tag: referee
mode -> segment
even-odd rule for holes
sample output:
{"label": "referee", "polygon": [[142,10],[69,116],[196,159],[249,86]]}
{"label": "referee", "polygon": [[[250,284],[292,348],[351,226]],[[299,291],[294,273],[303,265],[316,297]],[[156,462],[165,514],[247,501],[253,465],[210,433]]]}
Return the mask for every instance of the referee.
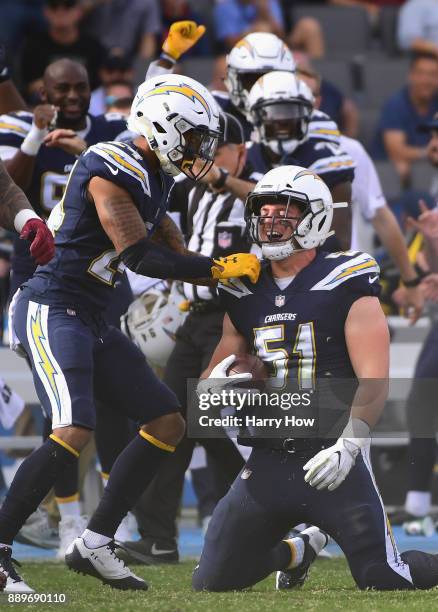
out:
{"label": "referee", "polygon": [[[180,212],[182,227],[187,239],[189,250],[214,258],[228,255],[232,253],[249,251],[251,246],[245,237],[244,203],[227,189],[228,179],[239,178],[248,181],[248,192],[260,176],[247,165],[243,130],[237,119],[224,112],[221,118],[223,136],[219,143],[215,159],[216,172],[210,172],[209,177],[215,176],[214,183],[195,184],[187,178],[175,184],[170,196],[169,210]],[[179,444],[175,452],[162,467],[134,509],[137,518],[141,540],[123,543],[123,549],[118,549],[117,554],[127,562],[140,563],[178,562],[176,519],[182,494],[185,473],[190,463],[196,440],[185,437]],[[197,379],[206,368],[221,336],[224,311],[221,307],[215,289],[184,283],[184,292],[190,303],[190,312],[177,334],[176,344],[167,364],[163,380],[177,395],[184,414],[186,413],[187,379]],[[220,467],[228,489],[245,462],[230,438],[220,439],[203,439],[198,441],[206,450],[214,465]]]}

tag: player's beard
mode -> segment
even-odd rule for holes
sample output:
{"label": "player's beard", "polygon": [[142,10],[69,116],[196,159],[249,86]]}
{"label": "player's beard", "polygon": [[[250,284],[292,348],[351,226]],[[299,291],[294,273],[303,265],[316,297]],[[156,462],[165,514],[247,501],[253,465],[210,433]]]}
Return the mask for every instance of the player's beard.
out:
{"label": "player's beard", "polygon": [[58,113],[57,127],[68,129],[71,129],[76,131],[85,127],[85,121],[88,111],[84,110],[72,116],[66,115],[61,109]]}

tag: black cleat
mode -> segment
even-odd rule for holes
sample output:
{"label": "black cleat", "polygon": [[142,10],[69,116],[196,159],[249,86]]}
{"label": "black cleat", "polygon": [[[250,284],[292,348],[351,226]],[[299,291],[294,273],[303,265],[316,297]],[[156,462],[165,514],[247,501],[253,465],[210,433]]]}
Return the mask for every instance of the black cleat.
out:
{"label": "black cleat", "polygon": [[174,564],[179,562],[179,555],[177,546],[175,542],[147,538],[143,538],[137,541],[122,542],[116,550],[116,555],[126,563],[148,565],[169,564]]}
{"label": "black cleat", "polygon": [[16,560],[12,558],[12,551],[11,547],[2,546],[4,547],[0,547],[0,592],[13,593],[33,593],[34,591],[31,587],[30,588],[17,572],[14,565],[21,566]]}
{"label": "black cleat", "polygon": [[98,548],[87,548],[82,537],[77,537],[68,548],[65,557],[66,565],[72,570],[78,573],[95,577],[111,587],[122,590],[148,590],[148,585],[145,581],[134,574],[114,552],[115,544],[113,541],[106,545]]}
{"label": "black cleat", "polygon": [[[319,554],[325,547],[329,540],[329,536],[317,527],[312,526],[299,533],[293,533],[293,538],[299,538],[303,540],[305,545],[303,560],[298,567],[276,572],[276,590],[288,590],[302,587],[308,576],[309,570],[311,565]],[[322,534],[325,538],[315,537],[318,534]]]}

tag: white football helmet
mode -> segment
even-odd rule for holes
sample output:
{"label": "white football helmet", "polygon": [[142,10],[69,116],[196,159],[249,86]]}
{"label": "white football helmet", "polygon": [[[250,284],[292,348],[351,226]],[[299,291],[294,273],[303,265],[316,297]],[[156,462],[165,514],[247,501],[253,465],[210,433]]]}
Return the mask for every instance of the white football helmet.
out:
{"label": "white football helmet", "polygon": [[180,310],[179,305],[185,298],[174,288],[171,292],[158,288],[164,284],[160,284],[144,292],[130,304],[128,310],[121,318],[121,329],[141,350],[150,364],[159,367],[165,367],[166,364],[175,344],[175,334],[186,318],[187,313]]}
{"label": "white football helmet", "polygon": [[207,173],[213,162],[220,132],[219,121],[219,107],[211,94],[203,85],[188,77],[175,74],[166,74],[149,79],[140,85],[133,102],[128,120],[128,129],[145,137],[158,158],[164,171],[169,174],[175,176],[181,172],[190,178],[197,180]]}
{"label": "white football helmet", "polygon": [[227,72],[224,83],[229,93],[232,103],[238,108],[244,112],[248,110],[247,105],[249,91],[257,79],[266,73],[274,70],[295,71],[296,65],[292,53],[282,40],[272,33],[261,32],[248,34],[235,45],[226,58]]}
{"label": "white football helmet", "polygon": [[[245,217],[247,224],[247,230],[253,241],[261,247],[263,257],[272,260],[283,260],[298,251],[311,249],[321,245],[334,232],[330,230],[334,208],[347,207],[348,203],[334,203],[329,189],[320,177],[308,169],[298,166],[281,166],[266,173],[248,196],[245,205]],[[291,204],[299,207],[300,211],[298,215],[289,212]],[[281,207],[276,211],[273,206]]]}
{"label": "white football helmet", "polygon": [[273,71],[258,79],[250,91],[248,100],[251,122],[254,126],[257,139],[272,150],[276,154],[281,156],[292,153],[307,137],[309,124],[314,105],[314,98],[309,87],[292,73],[281,71]]}

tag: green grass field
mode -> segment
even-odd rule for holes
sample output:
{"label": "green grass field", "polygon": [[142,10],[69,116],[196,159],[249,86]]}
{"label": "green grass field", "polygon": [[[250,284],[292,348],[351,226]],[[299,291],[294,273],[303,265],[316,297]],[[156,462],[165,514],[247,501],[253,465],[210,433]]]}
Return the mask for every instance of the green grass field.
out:
{"label": "green grass field", "polygon": [[[134,570],[151,584],[148,592],[121,592],[105,587],[92,578],[80,576],[67,570],[64,565],[52,563],[25,563],[22,569],[23,576],[39,593],[65,593],[68,601],[60,608],[69,607],[77,611],[87,610],[88,612],[113,611],[121,612],[154,611],[226,612],[231,611],[247,612],[306,610],[390,611],[395,610],[406,612],[413,610],[430,611],[438,609],[438,591],[395,592],[391,593],[361,592],[356,589],[344,559],[318,561],[313,568],[310,578],[302,589],[289,592],[275,592],[272,576],[248,591],[235,593],[194,593],[191,589],[191,573],[195,562],[186,561],[176,566],[138,567]],[[16,604],[19,610],[48,610],[61,604]],[[3,594],[0,604],[2,610],[8,609]]]}

